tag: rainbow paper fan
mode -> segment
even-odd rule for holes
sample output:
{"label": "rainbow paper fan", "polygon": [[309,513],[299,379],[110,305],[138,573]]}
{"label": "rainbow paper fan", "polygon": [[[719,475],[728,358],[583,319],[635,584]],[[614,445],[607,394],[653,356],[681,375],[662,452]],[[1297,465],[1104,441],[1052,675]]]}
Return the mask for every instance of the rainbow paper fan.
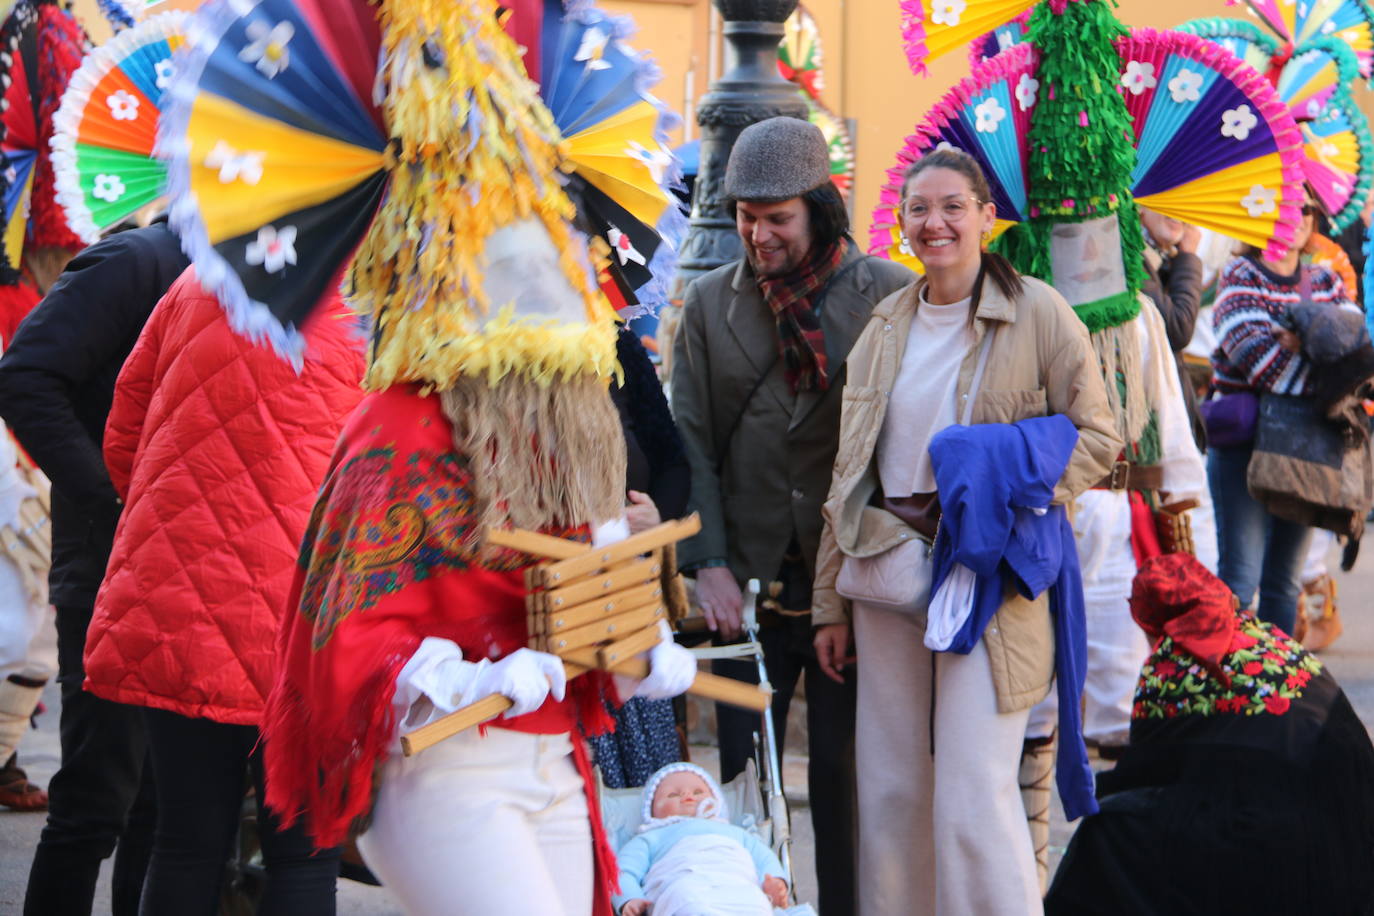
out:
{"label": "rainbow paper fan", "polygon": [[567,190],[586,222],[611,246],[611,273],[618,306],[640,306],[636,311],[652,310],[666,303],[676,264],[676,251],[687,223],[672,189],[681,185],[681,168],[667,144],[668,131],[676,126],[676,117],[647,90],[658,79],[657,67],[626,42],[634,27],[629,17],[610,16],[588,3],[564,4],[562,0],[545,0],[540,43],[540,93],[566,143],[566,158],[572,173]]}
{"label": "rainbow paper fan", "polygon": [[900,5],[903,41],[909,64],[915,74],[922,75],[927,72],[926,61],[940,56],[950,51],[974,44],[984,35],[1012,21],[1033,7],[1039,0],[901,0]]}
{"label": "rainbow paper fan", "polygon": [[183,45],[184,12],[171,12],[147,19],[136,27],[123,30],[89,55],[73,75],[54,120],[54,133],[51,143],[58,202],[64,207],[71,229],[86,243],[94,242],[103,231],[159,197],[165,190],[166,170],[153,156],[157,125],[164,90],[169,86],[173,73],[172,54]]}
{"label": "rainbow paper fan", "polygon": [[[1121,89],[1132,121],[1137,160],[1130,191],[1141,205],[1263,248],[1278,250],[1292,237],[1301,209],[1301,138],[1296,126],[1268,82],[1250,67],[1210,43],[1186,33],[1137,30],[1116,44],[1121,60]],[[907,140],[882,192],[873,217],[869,251],[909,263],[897,215],[904,169],[929,151],[948,145],[973,155],[988,177],[999,219],[1018,221],[1037,215],[1028,211],[1027,137],[1031,114],[1039,98],[1038,53],[1032,44],[1019,44],[979,66],[944,97]]]}
{"label": "rainbow paper fan", "polygon": [[1360,74],[1368,80],[1374,73],[1374,10],[1363,0],[1246,0],[1246,5],[1295,53],[1300,53],[1322,38],[1336,39],[1348,46],[1358,59]]}
{"label": "rainbow paper fan", "polygon": [[832,183],[847,196],[854,183],[856,156],[849,126],[822,102],[820,94],[824,87],[822,46],[819,27],[814,17],[800,4],[784,24],[784,37],[779,48],[779,71],[784,78],[796,84],[807,105],[807,119],[821,130],[827,144]]}
{"label": "rainbow paper fan", "polygon": [[1284,56],[1285,49],[1291,50],[1291,46],[1282,45],[1252,24],[1235,19],[1213,18],[1184,23],[1178,30],[1204,38],[1217,44],[1272,80],[1282,101],[1289,106],[1293,118],[1300,121],[1317,118],[1329,100],[1360,78],[1360,63],[1354,52],[1339,39],[1319,38],[1305,44],[1289,56]]}
{"label": "rainbow paper fan", "polygon": [[281,356],[299,361],[305,344],[298,328],[332,286],[374,219],[389,178],[381,113],[372,100],[379,35],[374,8],[365,0],[217,0],[199,11],[167,96],[158,130],[157,154],[167,164],[171,220],[195,266],[202,285],[216,294],[236,331],[256,341],[269,341]]}
{"label": "rainbow paper fan", "polygon": [[1374,168],[1374,145],[1364,116],[1354,106],[1348,96],[1343,93],[1327,105],[1319,118],[1300,124],[1304,140],[1303,172],[1307,183],[1328,215],[1336,232],[1343,230],[1360,214],[1370,190],[1370,175]]}

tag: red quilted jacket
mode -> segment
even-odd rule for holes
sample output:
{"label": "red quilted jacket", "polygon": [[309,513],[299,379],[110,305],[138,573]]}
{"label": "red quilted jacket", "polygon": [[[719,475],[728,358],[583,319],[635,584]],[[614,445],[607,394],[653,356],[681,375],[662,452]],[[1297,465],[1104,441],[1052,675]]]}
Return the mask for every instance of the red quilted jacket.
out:
{"label": "red quilted jacket", "polygon": [[115,486],[126,502],[85,649],[86,689],[104,698],[232,724],[258,725],[275,677],[277,635],[307,521],[343,421],[361,398],[362,346],[354,321],[340,301],[321,308],[303,330],[308,343],[300,375],[266,346],[254,345],[231,331],[223,310],[187,270],[160,301],[119,376],[104,439],[105,459]]}

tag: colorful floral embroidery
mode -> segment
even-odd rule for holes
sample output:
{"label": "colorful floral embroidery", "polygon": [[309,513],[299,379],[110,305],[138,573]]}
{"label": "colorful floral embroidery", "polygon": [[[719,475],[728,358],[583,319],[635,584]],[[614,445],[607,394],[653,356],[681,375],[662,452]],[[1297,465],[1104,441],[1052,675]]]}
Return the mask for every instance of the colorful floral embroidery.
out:
{"label": "colorful floral embroidery", "polygon": [[1304,651],[1299,643],[1268,624],[1245,615],[1221,668],[1232,681],[1229,689],[1187,653],[1176,650],[1172,639],[1163,639],[1143,667],[1135,698],[1133,718],[1171,718],[1179,715],[1264,714],[1283,715],[1323,667],[1316,657]]}

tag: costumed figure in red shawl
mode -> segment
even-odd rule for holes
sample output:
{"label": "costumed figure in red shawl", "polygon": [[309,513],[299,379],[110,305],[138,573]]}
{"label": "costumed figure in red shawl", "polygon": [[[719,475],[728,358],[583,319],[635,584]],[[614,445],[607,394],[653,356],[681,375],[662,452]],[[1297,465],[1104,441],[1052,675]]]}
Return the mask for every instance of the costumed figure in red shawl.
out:
{"label": "costumed figure in red shawl", "polygon": [[[238,329],[269,342],[288,358],[299,353],[295,323],[347,258],[344,294],[370,324],[365,398],[345,425],[307,528],[281,638],[279,675],[263,721],[268,805],[328,848],[355,832],[367,863],[408,913],[610,916],[616,869],[600,825],[583,738],[611,725],[603,702],[635,694],[661,698],[685,691],[696,672],[691,656],[666,637],[648,653],[650,675],[636,684],[593,672],[567,680],[558,658],[529,649],[523,571],[530,557],[484,544],[485,528],[517,528],[606,543],[624,531],[626,445],[607,385],[617,371],[615,314],[596,283],[605,248],[578,234],[562,180],[564,144],[491,0],[263,0],[245,11],[243,3],[211,3],[179,78],[199,84],[163,115],[174,221]],[[401,753],[400,736],[491,693],[514,701],[507,715],[409,758]],[[296,111],[278,102],[306,89],[313,103]],[[379,70],[363,65],[369,45],[382,49]]]}

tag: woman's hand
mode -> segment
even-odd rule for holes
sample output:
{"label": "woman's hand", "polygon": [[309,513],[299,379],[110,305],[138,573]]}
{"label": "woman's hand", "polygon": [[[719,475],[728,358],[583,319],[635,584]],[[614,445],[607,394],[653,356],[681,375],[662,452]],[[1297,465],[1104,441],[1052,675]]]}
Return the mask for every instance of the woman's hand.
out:
{"label": "woman's hand", "polygon": [[850,650],[851,636],[851,628],[849,624],[828,624],[816,628],[813,641],[821,669],[828,677],[840,683],[844,682],[843,668],[857,660]]}
{"label": "woman's hand", "polygon": [[784,880],[774,875],[767,875],[762,882],[762,889],[772,905],[776,908],[786,908],[788,904],[788,886]]}
{"label": "woman's hand", "polygon": [[1275,332],[1275,336],[1281,347],[1294,353],[1300,353],[1302,344],[1301,338],[1291,330],[1285,328],[1281,328]]}
{"label": "woman's hand", "polygon": [[630,490],[627,495],[629,502],[625,514],[629,524],[631,535],[637,534],[661,523],[661,519],[655,503],[649,495],[638,491]]}
{"label": "woman's hand", "polygon": [[651,903],[648,899],[637,898],[627,901],[620,910],[621,916],[643,916],[650,912]]}

